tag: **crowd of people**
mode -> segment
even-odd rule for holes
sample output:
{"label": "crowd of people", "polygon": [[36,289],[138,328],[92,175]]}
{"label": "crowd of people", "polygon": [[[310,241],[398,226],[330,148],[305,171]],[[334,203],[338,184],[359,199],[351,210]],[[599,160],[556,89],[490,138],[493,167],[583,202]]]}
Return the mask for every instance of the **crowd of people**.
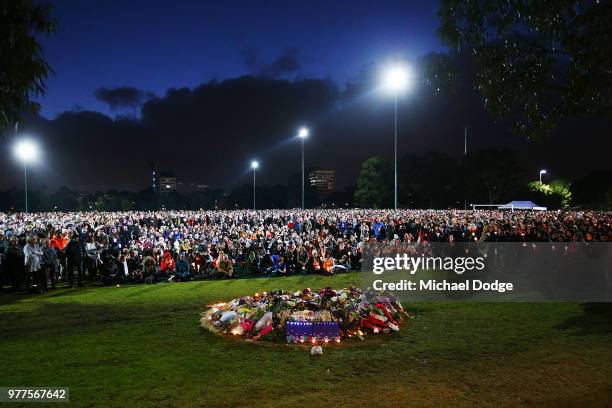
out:
{"label": "crowd of people", "polygon": [[148,212],[10,213],[0,213],[0,287],[27,288],[43,292],[64,280],[71,286],[84,284],[86,280],[116,285],[127,283],[154,283],[164,281],[186,281],[194,279],[218,279],[249,275],[280,276],[302,273],[330,274],[360,269],[363,252],[368,243],[377,242],[393,244],[411,242],[471,242],[475,241],[500,242],[569,242],[612,241],[612,213],[591,211],[550,211],[546,212],[485,210],[411,210],[315,209],[307,210],[167,211]]}

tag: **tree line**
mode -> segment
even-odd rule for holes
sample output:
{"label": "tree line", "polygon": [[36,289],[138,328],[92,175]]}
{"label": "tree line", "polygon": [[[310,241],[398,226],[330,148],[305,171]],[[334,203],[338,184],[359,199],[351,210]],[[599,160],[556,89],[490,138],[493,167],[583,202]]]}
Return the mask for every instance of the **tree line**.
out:
{"label": "tree line", "polygon": [[[431,151],[422,155],[408,154],[398,160],[398,178],[399,206],[403,208],[470,208],[470,204],[498,204],[516,200],[529,200],[552,209],[575,207],[602,209],[612,209],[612,171],[608,170],[592,172],[575,180],[553,179],[540,183],[532,172],[527,173],[521,166],[516,151],[490,149],[475,152],[459,159],[438,151]],[[29,191],[29,206],[32,211],[127,211],[131,210],[186,209],[223,210],[253,208],[253,185],[245,184],[230,189],[210,188],[189,193],[175,192],[164,194],[155,193],[149,188],[137,192],[112,190],[89,193],[74,191],[66,187],[51,191],[44,187]],[[344,208],[351,207],[374,208],[391,208],[393,204],[393,163],[381,156],[375,156],[364,161],[355,186],[349,186],[322,198],[305,180],[305,204],[307,208]],[[299,174],[292,174],[285,185],[261,185],[256,188],[257,208],[298,208],[301,204],[301,182]],[[24,207],[24,189],[13,188],[0,193],[0,211],[6,212],[21,211]]]}
{"label": "tree line", "polygon": [[[612,187],[608,181],[612,179],[612,171],[603,171],[593,172],[575,180],[557,179],[542,183],[533,180],[533,172],[527,174],[521,166],[516,151],[488,149],[471,153],[467,156],[457,159],[439,151],[431,151],[422,155],[410,154],[403,156],[398,162],[398,206],[406,208],[470,208],[470,204],[502,204],[514,200],[530,200],[539,205],[554,209],[573,207],[604,209],[612,209]],[[355,191],[355,201],[358,206],[372,208],[389,208],[393,206],[393,163],[381,156],[375,156],[366,160],[362,165]]]}

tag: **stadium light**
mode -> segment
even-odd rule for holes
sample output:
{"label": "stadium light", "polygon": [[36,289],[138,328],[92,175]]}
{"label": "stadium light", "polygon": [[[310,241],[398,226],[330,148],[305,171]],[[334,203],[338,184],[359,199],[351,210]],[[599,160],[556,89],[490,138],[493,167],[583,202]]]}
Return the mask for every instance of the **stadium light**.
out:
{"label": "stadium light", "polygon": [[543,169],[542,168],[539,172],[539,181],[541,185],[542,183],[542,175],[547,174],[547,170]]}
{"label": "stadium light", "polygon": [[304,186],[305,180],[304,153],[304,139],[308,137],[309,131],[307,127],[303,127],[299,129],[298,137],[301,139],[301,154],[302,178],[301,187],[302,211],[305,207],[305,190]]}
{"label": "stadium light", "polygon": [[24,164],[24,173],[25,207],[25,213],[28,213],[28,194],[27,171],[27,167],[29,163],[34,162],[38,158],[39,154],[39,150],[38,146],[34,141],[27,139],[23,139],[18,141],[17,141],[14,147],[14,153],[18,160]]}
{"label": "stadium light", "polygon": [[384,87],[394,95],[394,209],[397,210],[398,195],[397,180],[397,100],[398,94],[410,86],[412,74],[408,67],[397,64],[387,68],[384,72],[383,81]]}
{"label": "stadium light", "polygon": [[253,208],[255,211],[256,207],[256,170],[259,166],[259,165],[258,161],[254,160],[251,163],[251,167],[253,170]]}
{"label": "stadium light", "polygon": [[409,86],[410,78],[410,73],[409,69],[403,66],[399,65],[395,65],[386,69],[384,76],[384,82],[385,88],[392,92],[396,94],[404,90]]}

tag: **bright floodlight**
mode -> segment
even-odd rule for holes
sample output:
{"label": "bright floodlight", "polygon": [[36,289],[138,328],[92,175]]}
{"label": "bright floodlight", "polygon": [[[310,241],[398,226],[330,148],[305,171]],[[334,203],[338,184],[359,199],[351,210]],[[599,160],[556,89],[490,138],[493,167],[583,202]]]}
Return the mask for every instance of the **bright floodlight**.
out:
{"label": "bright floodlight", "polygon": [[309,130],[307,128],[303,127],[301,128],[300,128],[298,136],[301,138],[306,138],[309,134]]}
{"label": "bright floodlight", "polygon": [[256,161],[252,161],[251,166],[253,169],[257,169],[259,167],[259,163]]}
{"label": "bright floodlight", "polygon": [[38,155],[38,147],[35,143],[30,140],[22,140],[17,142],[14,149],[15,154],[18,159],[26,163],[30,162],[33,160],[35,160]]}
{"label": "bright floodlight", "polygon": [[543,169],[541,171],[540,169],[540,174],[547,174],[547,170]]}
{"label": "bright floodlight", "polygon": [[389,90],[395,93],[399,92],[407,88],[410,74],[407,68],[399,65],[394,65],[386,70],[384,74],[384,86]]}

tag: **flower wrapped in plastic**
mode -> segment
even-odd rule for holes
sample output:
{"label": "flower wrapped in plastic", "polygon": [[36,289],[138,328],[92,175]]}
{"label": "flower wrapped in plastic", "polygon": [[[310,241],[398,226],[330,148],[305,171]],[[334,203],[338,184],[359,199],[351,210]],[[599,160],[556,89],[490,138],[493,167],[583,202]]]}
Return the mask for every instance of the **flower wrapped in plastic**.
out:
{"label": "flower wrapped in plastic", "polygon": [[395,298],[388,294],[369,291],[362,291],[355,287],[345,288],[336,290],[328,287],[317,291],[306,288],[300,291],[288,292],[280,290],[258,293],[229,301],[210,305],[201,317],[201,326],[214,332],[257,340],[264,338],[284,338],[287,342],[298,343],[339,343],[343,337],[355,337],[363,339],[365,333],[392,333],[400,330],[400,325],[409,315]]}

